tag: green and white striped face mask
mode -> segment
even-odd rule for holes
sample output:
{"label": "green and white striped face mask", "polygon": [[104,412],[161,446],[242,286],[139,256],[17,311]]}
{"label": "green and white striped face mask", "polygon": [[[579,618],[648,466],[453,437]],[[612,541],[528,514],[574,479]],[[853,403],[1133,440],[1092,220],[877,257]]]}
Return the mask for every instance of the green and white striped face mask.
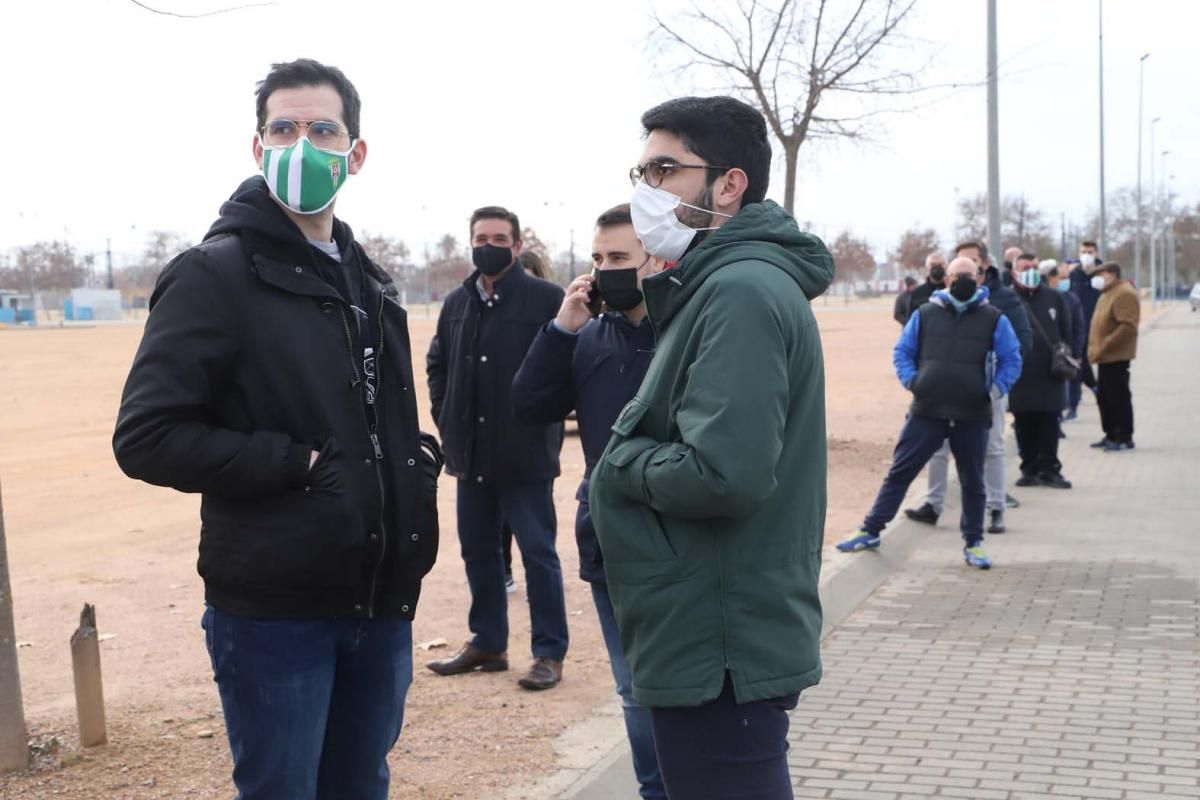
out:
{"label": "green and white striped face mask", "polygon": [[281,148],[264,146],[262,169],[270,191],[277,201],[299,214],[310,215],[324,211],[333,201],[337,193],[348,177],[348,157],[352,149],[342,152],[321,150],[310,143],[307,137],[302,137],[290,146]]}

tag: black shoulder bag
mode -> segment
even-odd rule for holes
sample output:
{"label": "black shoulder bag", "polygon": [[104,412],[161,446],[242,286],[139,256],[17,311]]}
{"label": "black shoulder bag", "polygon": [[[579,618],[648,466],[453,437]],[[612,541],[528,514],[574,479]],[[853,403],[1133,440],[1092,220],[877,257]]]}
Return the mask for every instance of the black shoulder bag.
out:
{"label": "black shoulder bag", "polygon": [[1043,341],[1051,351],[1050,367],[1049,371],[1052,378],[1063,381],[1073,381],[1078,377],[1081,367],[1081,362],[1072,355],[1069,345],[1064,342],[1052,343],[1037,317],[1031,303],[1026,301],[1025,306],[1032,324]]}

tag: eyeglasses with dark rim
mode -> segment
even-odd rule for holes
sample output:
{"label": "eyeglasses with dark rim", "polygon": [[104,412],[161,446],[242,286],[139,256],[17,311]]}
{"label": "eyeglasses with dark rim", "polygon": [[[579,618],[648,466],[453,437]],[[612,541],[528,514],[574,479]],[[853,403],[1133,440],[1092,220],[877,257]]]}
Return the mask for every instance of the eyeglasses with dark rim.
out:
{"label": "eyeglasses with dark rim", "polygon": [[269,121],[260,132],[265,144],[272,147],[289,147],[299,139],[301,131],[305,131],[310,142],[319,149],[330,150],[343,150],[350,142],[350,132],[337,123],[329,120],[319,120],[305,121],[280,118]]}
{"label": "eyeglasses with dark rim", "polygon": [[630,182],[634,185],[643,180],[652,188],[660,187],[664,179],[679,169],[698,169],[726,171],[731,167],[713,165],[695,164],[684,164],[668,159],[657,159],[632,167],[629,172]]}

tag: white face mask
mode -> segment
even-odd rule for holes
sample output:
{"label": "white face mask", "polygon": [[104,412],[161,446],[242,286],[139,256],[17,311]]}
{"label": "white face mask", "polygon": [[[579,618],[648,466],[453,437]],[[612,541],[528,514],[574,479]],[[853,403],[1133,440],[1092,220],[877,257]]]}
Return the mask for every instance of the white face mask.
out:
{"label": "white face mask", "polygon": [[1103,291],[1106,287],[1106,281],[1104,277],[1100,275],[1098,275],[1091,278],[1091,286],[1098,291]]}
{"label": "white face mask", "polygon": [[729,218],[733,216],[705,209],[683,202],[681,198],[660,188],[651,187],[643,181],[638,181],[631,200],[631,216],[635,232],[648,254],[669,262],[678,261],[684,254],[699,230],[716,230],[716,227],[693,228],[686,225],[675,215],[675,208],[683,206]]}
{"label": "white face mask", "polygon": [[1088,253],[1084,253],[1080,255],[1080,262],[1082,267],[1086,270],[1091,268],[1095,263],[1095,255]]}

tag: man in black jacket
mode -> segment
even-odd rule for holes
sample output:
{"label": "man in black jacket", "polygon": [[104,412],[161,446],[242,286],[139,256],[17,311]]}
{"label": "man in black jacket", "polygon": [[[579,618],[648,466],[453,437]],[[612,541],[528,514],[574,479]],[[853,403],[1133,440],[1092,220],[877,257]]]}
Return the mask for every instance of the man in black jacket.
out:
{"label": "man in black jacket", "polygon": [[203,243],[178,256],[159,277],[142,341],[125,386],[113,441],[117,462],[129,476],[202,496],[199,567],[207,602],[202,623],[225,715],[239,797],[245,800],[339,798],[382,800],[388,793],[387,753],[399,735],[411,675],[411,628],[421,584],[437,553],[436,479],[441,457],[434,440],[419,433],[406,317],[391,279],[371,261],[333,210],[336,191],[363,166],[367,148],[359,133],[360,99],[341,71],[308,60],[276,65],[258,87],[254,154],[262,174],[246,180],[223,207]]}
{"label": "man in black jacket", "polygon": [[912,276],[906,276],[900,286],[894,305],[893,316],[896,321],[903,326],[907,321],[910,314],[910,309],[909,307],[912,295],[917,286],[917,282]]}
{"label": "man in black jacket", "polygon": [[1033,347],[1023,364],[1021,376],[1012,390],[1008,406],[1012,412],[1020,460],[1021,476],[1015,484],[1019,486],[1038,486],[1061,489],[1070,489],[1072,484],[1063,477],[1058,457],[1059,427],[1058,421],[1067,399],[1067,382],[1050,374],[1053,349],[1057,343],[1071,343],[1070,310],[1061,294],[1045,285],[1035,255],[1023,252],[1014,263],[1014,285],[1035,329]]}
{"label": "man in black jacket", "polygon": [[[517,418],[532,423],[549,424],[563,420],[572,410],[576,412],[586,465],[584,477],[576,494],[579,504],[575,526],[580,562],[580,577],[590,585],[617,690],[622,699],[625,723],[642,798],[666,798],[655,752],[650,710],[632,699],[632,674],[623,650],[605,574],[602,557],[588,504],[589,476],[611,437],[611,428],[642,382],[654,351],[654,334],[640,289],[642,277],[657,271],[660,263],[646,254],[635,233],[628,203],[605,211],[596,221],[592,257],[595,273],[577,278],[569,287],[557,317],[540,330],[513,382],[513,405]],[[603,312],[594,318],[589,300],[603,300]]]}
{"label": "man in black jacket", "polygon": [[426,361],[432,412],[445,444],[447,472],[457,478],[458,531],[471,595],[469,626],[474,637],[452,657],[426,665],[439,675],[507,670],[508,622],[501,531],[506,520],[514,531],[524,564],[531,619],[533,664],[518,684],[529,690],[550,689],[560,682],[568,637],[561,567],[555,547],[556,520],[551,487],[558,474],[563,430],[562,420],[549,424],[530,424],[514,418],[511,396],[513,379],[538,331],[555,316],[565,294],[559,286],[530,276],[520,264],[521,239],[518,216],[499,206],[478,208],[469,220],[475,271],[446,297]]}
{"label": "man in black jacket", "polygon": [[939,253],[935,252],[928,255],[925,262],[926,272],[926,281],[912,290],[908,297],[906,323],[909,316],[916,312],[920,306],[930,301],[934,293],[945,288],[946,262],[944,257]]}
{"label": "man in black jacket", "polygon": [[1092,276],[1101,263],[1096,243],[1092,241],[1083,241],[1080,246],[1078,263],[1069,272],[1070,290],[1080,301],[1083,315],[1084,335],[1082,367],[1076,380],[1070,382],[1069,391],[1069,406],[1065,416],[1066,420],[1076,420],[1084,384],[1095,391],[1097,383],[1093,369],[1087,359],[1087,347],[1092,318],[1101,293],[1092,286]]}

